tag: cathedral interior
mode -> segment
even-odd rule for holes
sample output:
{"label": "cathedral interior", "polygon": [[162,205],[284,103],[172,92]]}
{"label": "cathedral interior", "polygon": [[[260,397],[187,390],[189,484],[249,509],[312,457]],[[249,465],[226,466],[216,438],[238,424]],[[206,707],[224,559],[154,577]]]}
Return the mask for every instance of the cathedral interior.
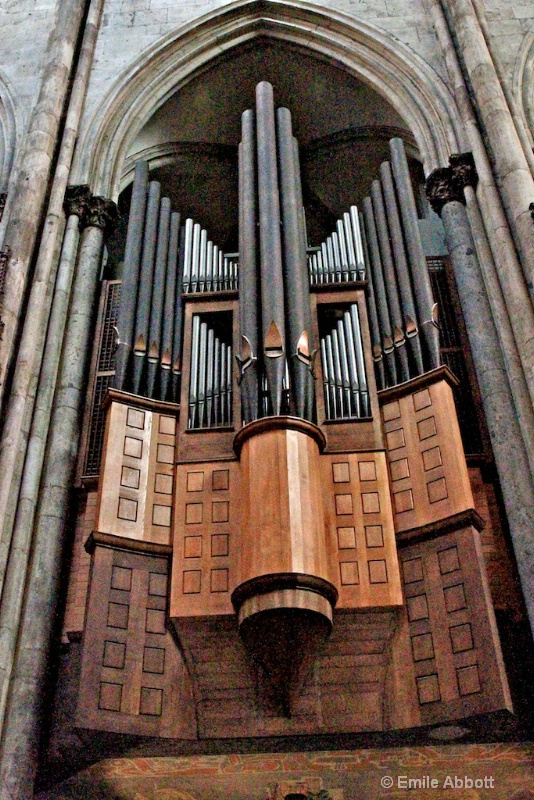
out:
{"label": "cathedral interior", "polygon": [[0,11],[0,798],[8,800],[363,800],[395,798],[534,799],[534,644],[534,379],[533,358],[534,183],[533,128],[534,12],[520,1],[434,0],[318,4],[274,1],[191,4],[149,0],[23,0]]}

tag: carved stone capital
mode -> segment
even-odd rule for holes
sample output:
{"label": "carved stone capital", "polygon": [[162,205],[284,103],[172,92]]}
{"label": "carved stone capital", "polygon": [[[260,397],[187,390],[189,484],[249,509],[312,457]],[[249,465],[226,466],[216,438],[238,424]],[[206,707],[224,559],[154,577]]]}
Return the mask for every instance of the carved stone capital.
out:
{"label": "carved stone capital", "polygon": [[64,201],[64,209],[67,217],[75,215],[82,219],[83,216],[91,199],[91,192],[88,185],[69,185],[66,189]]}
{"label": "carved stone capital", "polygon": [[105,236],[109,236],[113,231],[118,220],[119,215],[117,205],[112,201],[103,197],[94,196],[89,200],[81,221],[82,228],[91,227],[96,227],[104,231]]}
{"label": "carved stone capital", "polygon": [[0,221],[2,220],[3,214],[5,207],[7,199],[7,193],[5,192],[1,192],[0,195]]}
{"label": "carved stone capital", "polygon": [[468,186],[476,188],[478,181],[478,175],[473,156],[471,152],[464,152],[466,153],[452,155],[449,159],[449,163],[454,175],[454,179],[462,189]]}
{"label": "carved stone capital", "polygon": [[433,210],[440,215],[444,206],[448,203],[454,201],[465,203],[462,186],[455,179],[454,172],[451,166],[434,170],[429,176],[426,181],[425,187],[428,200]]}

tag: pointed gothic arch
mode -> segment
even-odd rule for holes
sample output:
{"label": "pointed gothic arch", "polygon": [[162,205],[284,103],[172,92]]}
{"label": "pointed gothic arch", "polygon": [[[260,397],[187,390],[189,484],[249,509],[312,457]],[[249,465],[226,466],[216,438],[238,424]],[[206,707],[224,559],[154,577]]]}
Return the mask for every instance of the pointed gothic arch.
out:
{"label": "pointed gothic arch", "polygon": [[96,193],[116,198],[119,193],[123,166],[130,146],[137,134],[158,108],[212,60],[233,47],[260,36],[286,41],[304,48],[310,53],[330,59],[339,67],[366,83],[389,102],[404,118],[412,130],[427,172],[446,162],[448,155],[458,150],[459,134],[459,119],[453,98],[437,73],[408,47],[375,26],[329,9],[328,16],[310,3],[297,1],[290,4],[276,0],[240,0],[189,23],[142,54],[117,81],[80,137],[73,178],[74,182],[89,182]]}

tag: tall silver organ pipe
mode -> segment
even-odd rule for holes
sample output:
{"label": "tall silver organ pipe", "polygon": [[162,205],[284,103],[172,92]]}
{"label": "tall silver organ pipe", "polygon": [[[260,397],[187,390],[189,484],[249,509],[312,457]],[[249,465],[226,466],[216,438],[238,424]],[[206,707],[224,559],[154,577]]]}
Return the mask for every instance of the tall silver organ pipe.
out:
{"label": "tall silver organ pipe", "polygon": [[359,315],[357,304],[351,304],[348,310],[339,313],[339,319],[329,332],[321,335],[320,346],[326,420],[336,420],[368,417],[371,413]]}
{"label": "tall silver organ pipe", "polygon": [[296,165],[294,143],[292,132],[291,114],[287,108],[278,108],[276,114],[278,149],[280,172],[283,237],[285,292],[287,303],[288,338],[289,352],[288,361],[297,416],[310,419],[312,415],[313,391],[313,378],[311,370],[311,342],[312,328],[306,251],[302,233],[299,201],[300,193],[299,188],[300,178],[295,169]]}
{"label": "tall silver organ pipe", "polygon": [[165,289],[165,281],[168,255],[171,205],[170,198],[162,198],[160,202],[160,209],[155,266],[153,281],[148,340],[148,362],[147,393],[150,398],[154,396],[156,377],[161,358],[161,343]]}
{"label": "tall silver organ pipe", "polygon": [[275,416],[281,414],[285,349],[284,345],[285,331],[284,292],[282,269],[282,248],[280,228],[280,211],[273,88],[268,82],[260,82],[256,88],[257,154],[261,291],[261,311],[263,342],[264,368],[267,376],[272,412]]}
{"label": "tall silver organ pipe", "polygon": [[115,386],[120,389],[124,388],[127,375],[130,354],[133,346],[137,291],[143,243],[148,183],[148,164],[144,162],[137,162],[135,169],[124,260],[124,272],[121,290],[121,297],[117,324],[118,344],[115,359]]}
{"label": "tall silver organ pipe", "polygon": [[211,324],[196,313],[192,321],[192,330],[189,395],[188,429],[210,428],[230,425],[232,421],[232,347]]}
{"label": "tall silver organ pipe", "polygon": [[259,412],[258,379],[258,303],[256,261],[256,185],[254,152],[255,148],[254,135],[254,117],[252,109],[242,113],[242,141],[239,147],[239,317],[241,353],[238,358],[241,370],[240,382],[243,420],[249,422],[255,419]]}
{"label": "tall silver organ pipe", "polygon": [[178,262],[180,227],[180,213],[172,212],[170,218],[169,237],[167,255],[165,291],[161,349],[161,399],[165,400],[168,398],[172,371],[173,341],[176,301],[181,305],[181,296],[177,298],[176,287],[178,280]]}

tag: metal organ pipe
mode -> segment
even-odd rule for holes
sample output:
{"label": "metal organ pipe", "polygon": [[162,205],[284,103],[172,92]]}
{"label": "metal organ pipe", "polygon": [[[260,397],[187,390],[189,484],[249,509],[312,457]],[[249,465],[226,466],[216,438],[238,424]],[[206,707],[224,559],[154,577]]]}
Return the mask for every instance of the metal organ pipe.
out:
{"label": "metal organ pipe", "polygon": [[180,213],[172,212],[170,218],[169,237],[166,270],[165,294],[161,348],[161,399],[166,401],[169,390],[169,380],[171,375],[173,348],[173,331],[175,319],[176,302],[181,306],[181,296],[176,296],[177,273],[179,268],[178,260],[180,228]]}
{"label": "metal organ pipe", "polygon": [[149,331],[149,321],[152,293],[160,203],[160,184],[153,180],[149,185],[148,201],[141,266],[141,272],[135,324],[133,391],[136,395],[140,393]]}
{"label": "metal organ pipe", "polygon": [[280,215],[273,91],[272,86],[266,82],[260,82],[256,88],[257,152],[260,244],[261,300],[263,344],[266,371],[273,414],[279,415],[281,410],[282,390],[285,350],[283,340],[285,328],[283,278],[282,273],[282,255],[280,229]]}
{"label": "metal organ pipe", "polygon": [[278,107],[276,115],[280,172],[283,237],[285,292],[287,301],[290,358],[289,367],[297,416],[310,419],[312,415],[313,379],[310,369],[311,365],[311,333],[312,329],[306,252],[302,233],[299,200],[298,176],[295,169],[296,164],[292,131],[291,115],[288,109]]}
{"label": "metal organ pipe", "polygon": [[137,294],[143,239],[147,197],[148,175],[148,164],[144,162],[137,162],[135,171],[129,217],[124,262],[124,272],[121,290],[121,296],[117,327],[119,341],[115,358],[116,371],[114,383],[117,388],[123,389],[126,381],[129,358],[133,346]]}
{"label": "metal organ pipe", "polygon": [[161,198],[155,268],[153,282],[150,314],[149,333],[147,344],[148,354],[148,366],[147,393],[149,397],[154,397],[157,368],[161,358],[161,344],[162,322],[165,293],[165,283],[168,254],[171,202],[169,198]]}

